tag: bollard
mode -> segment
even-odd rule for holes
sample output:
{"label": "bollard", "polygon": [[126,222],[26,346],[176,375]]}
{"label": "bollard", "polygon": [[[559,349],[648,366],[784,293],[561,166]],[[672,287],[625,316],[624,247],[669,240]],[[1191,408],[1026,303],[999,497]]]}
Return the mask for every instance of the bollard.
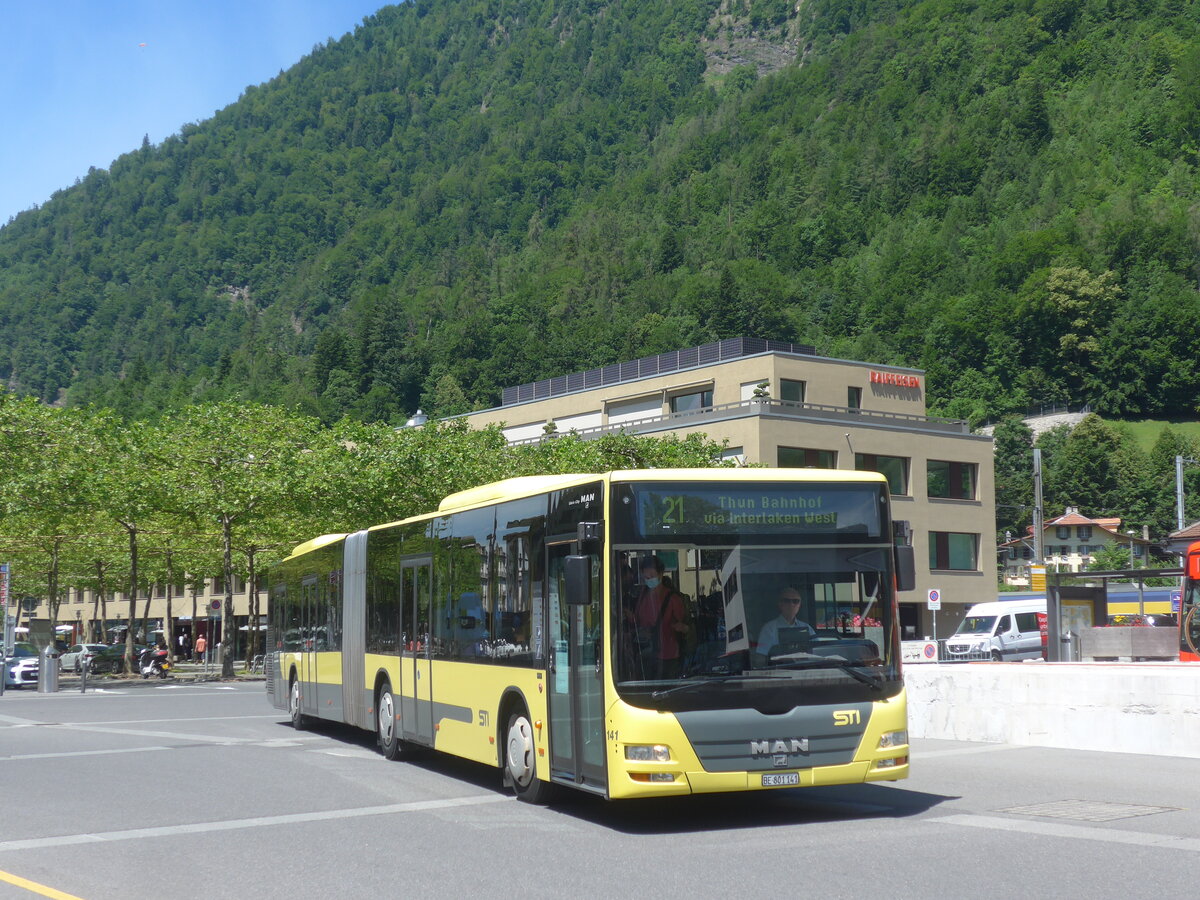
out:
{"label": "bollard", "polygon": [[81,661],[80,668],[81,679],[80,680],[80,693],[86,693],[90,664],[90,655],[85,652]]}
{"label": "bollard", "polygon": [[42,649],[39,661],[37,691],[41,693],[59,692],[59,654],[54,644],[50,644]]}

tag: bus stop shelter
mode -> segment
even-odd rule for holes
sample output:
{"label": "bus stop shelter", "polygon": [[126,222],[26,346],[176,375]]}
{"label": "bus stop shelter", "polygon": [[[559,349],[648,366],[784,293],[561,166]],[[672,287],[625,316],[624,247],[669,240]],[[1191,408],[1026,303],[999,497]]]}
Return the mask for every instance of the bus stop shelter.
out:
{"label": "bus stop shelter", "polygon": [[[1136,584],[1139,597],[1144,596],[1145,582],[1150,579],[1179,578],[1184,574],[1182,568],[1164,569],[1131,569],[1125,570],[1047,573],[1047,660],[1054,662],[1076,661],[1080,659],[1082,641],[1086,637],[1093,637],[1095,629],[1107,627],[1109,614],[1109,588],[1112,584],[1130,582]],[[1112,644],[1124,636],[1121,629],[1111,629]],[[1177,652],[1177,633],[1175,629],[1159,629],[1171,632],[1171,641]],[[1131,651],[1131,654],[1113,653],[1116,657],[1140,655]],[[1139,602],[1140,611],[1144,612],[1144,602]]]}

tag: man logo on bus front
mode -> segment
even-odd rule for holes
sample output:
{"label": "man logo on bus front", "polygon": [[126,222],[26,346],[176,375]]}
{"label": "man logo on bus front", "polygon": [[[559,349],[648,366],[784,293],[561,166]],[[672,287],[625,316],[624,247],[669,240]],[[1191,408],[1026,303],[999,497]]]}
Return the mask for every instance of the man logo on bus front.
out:
{"label": "man logo on bus front", "polygon": [[750,741],[750,756],[755,757],[771,755],[775,766],[788,766],[788,754],[809,753],[809,740],[806,738],[785,740],[780,739],[774,740]]}

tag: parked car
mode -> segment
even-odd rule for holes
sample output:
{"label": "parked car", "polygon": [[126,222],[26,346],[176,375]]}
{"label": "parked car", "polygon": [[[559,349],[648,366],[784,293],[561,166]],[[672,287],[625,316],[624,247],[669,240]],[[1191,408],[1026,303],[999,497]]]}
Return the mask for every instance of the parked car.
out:
{"label": "parked car", "polygon": [[26,685],[36,685],[38,680],[39,660],[39,651],[33,644],[21,642],[15,644],[11,652],[5,659],[3,666],[3,675],[6,687],[22,688]]}
{"label": "parked car", "polygon": [[[96,674],[106,672],[119,673],[124,670],[125,643],[105,645],[103,649],[92,656],[91,671]],[[145,645],[134,644],[134,659],[137,660]]]}
{"label": "parked car", "polygon": [[[85,660],[90,665],[96,655],[108,649],[107,645],[98,643],[76,644],[69,647],[62,655],[60,659],[61,670],[79,673]],[[95,671],[94,665],[89,670]]]}

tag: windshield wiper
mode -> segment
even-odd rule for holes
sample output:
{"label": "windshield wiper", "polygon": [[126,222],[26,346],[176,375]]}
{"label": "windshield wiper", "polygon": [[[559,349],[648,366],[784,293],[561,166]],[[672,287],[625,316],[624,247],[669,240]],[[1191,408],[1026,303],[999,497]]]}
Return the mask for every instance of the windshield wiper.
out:
{"label": "windshield wiper", "polygon": [[671,687],[654,691],[649,695],[653,699],[657,699],[680,691],[710,684],[716,682],[722,682],[740,676],[745,673],[712,674],[697,680],[689,680]]}
{"label": "windshield wiper", "polygon": [[883,678],[862,670],[861,664],[855,664],[823,658],[819,660],[808,659],[769,667],[773,669],[801,669],[836,668],[876,690],[883,690]]}

